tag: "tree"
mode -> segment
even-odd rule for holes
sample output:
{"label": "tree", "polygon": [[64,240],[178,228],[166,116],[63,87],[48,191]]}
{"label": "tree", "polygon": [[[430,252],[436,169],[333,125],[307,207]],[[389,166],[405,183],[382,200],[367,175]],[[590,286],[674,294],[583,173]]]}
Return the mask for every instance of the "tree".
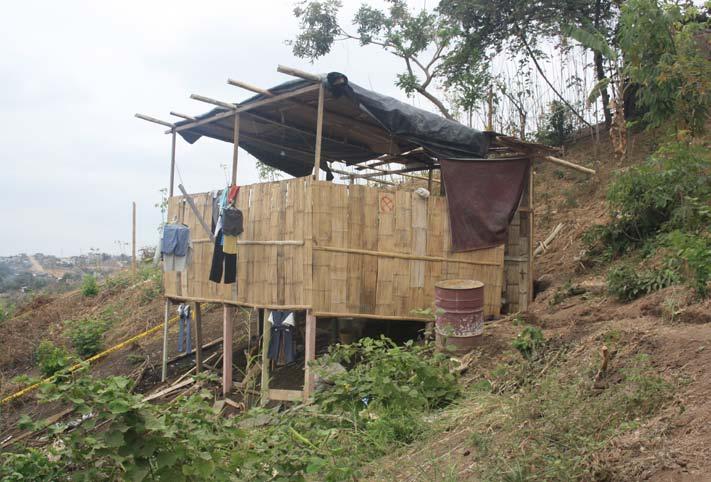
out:
{"label": "tree", "polygon": [[[557,38],[565,25],[573,25],[581,28],[591,26],[597,30],[605,33],[606,37],[613,38],[617,11],[616,3],[611,0],[542,0],[534,2],[515,0],[500,0],[493,2],[486,0],[441,0],[439,7],[440,13],[450,19],[450,23],[457,25],[462,37],[459,41],[459,45],[486,51],[493,55],[505,50],[525,55],[530,59],[543,79],[560,100],[586,125],[590,125],[584,118],[563,96],[549,80],[540,64],[539,60],[543,54],[537,47],[540,42]],[[606,76],[603,53],[593,49],[595,60],[596,77],[600,83]],[[611,117],[607,87],[601,87],[602,106],[607,126],[611,124]]]}
{"label": "tree", "polygon": [[391,0],[387,9],[380,9],[362,4],[352,20],[357,32],[351,33],[338,22],[338,15],[342,5],[341,0],[310,0],[301,2],[294,10],[295,15],[300,21],[300,30],[294,41],[290,42],[295,56],[314,60],[328,54],[336,41],[355,40],[363,46],[374,45],[379,47],[402,60],[404,69],[397,77],[396,85],[409,95],[417,93],[430,101],[446,118],[453,119],[453,115],[441,100],[432,93],[432,88],[438,81],[455,95],[458,106],[469,109],[482,99],[489,84],[488,65],[483,60],[483,53],[475,48],[461,48],[462,32],[438,12],[424,9],[415,10],[409,8],[405,0]]}

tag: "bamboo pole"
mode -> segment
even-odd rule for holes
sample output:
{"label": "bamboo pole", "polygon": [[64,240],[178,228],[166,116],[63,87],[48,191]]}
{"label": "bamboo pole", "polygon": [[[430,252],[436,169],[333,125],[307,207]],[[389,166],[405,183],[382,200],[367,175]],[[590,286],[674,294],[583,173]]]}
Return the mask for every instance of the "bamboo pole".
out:
{"label": "bamboo pole", "polygon": [[174,127],[174,124],[169,122],[165,121],[149,116],[138,113],[136,113],[135,116],[136,118],[161,125],[172,128]]}
{"label": "bamboo pole", "polygon": [[136,273],[137,266],[136,257],[136,205],[135,200],[132,204],[132,260],[131,267],[132,273]]}
{"label": "bamboo pole", "polygon": [[317,120],[316,127],[315,152],[313,177],[315,180],[319,179],[321,164],[321,149],[323,125],[324,100],[325,94],[325,89],[322,83],[320,84],[318,94]]}
{"label": "bamboo pole", "polygon": [[345,248],[326,246],[313,246],[312,250],[321,251],[356,254],[366,255],[380,257],[385,257],[410,260],[415,260],[466,264],[486,266],[502,266],[498,263],[494,262],[463,260],[452,258],[433,256],[412,255],[404,253],[381,251],[370,250],[351,248]]}
{"label": "bamboo pole", "polygon": [[317,82],[321,80],[320,76],[303,71],[298,69],[285,66],[281,65],[278,65],[277,70],[278,72],[307,80],[311,80]]}
{"label": "bamboo pole", "polygon": [[203,344],[202,327],[201,304],[200,302],[194,302],[194,314],[193,314],[196,337],[196,345],[197,343],[195,361],[196,359],[196,369],[197,373],[201,373],[202,369],[203,357]]}
{"label": "bamboo pole", "polygon": [[179,117],[186,120],[190,120],[192,121],[196,120],[196,117],[188,115],[173,111],[171,111],[170,114],[176,117]]}
{"label": "bamboo pole", "polygon": [[262,406],[266,405],[269,399],[270,360],[268,355],[271,336],[271,328],[268,322],[271,310],[265,308],[263,311],[262,328],[262,342],[261,365],[261,400],[260,402]]}
{"label": "bamboo pole", "polygon": [[174,184],[175,170],[176,148],[176,133],[175,129],[172,129],[171,150],[171,165],[170,172],[169,193],[169,197],[173,197],[174,193]]}
{"label": "bamboo pole", "polygon": [[315,378],[313,370],[309,363],[315,360],[316,338],[316,326],[317,320],[312,310],[308,310],[306,316],[305,343],[305,364],[304,387],[303,391],[304,401],[308,400],[311,396],[313,391]]}
{"label": "bamboo pole", "polygon": [[232,168],[231,185],[236,185],[237,171],[238,162],[239,142],[240,120],[240,115],[237,111],[234,116],[233,148],[233,157]]}
{"label": "bamboo pole", "polygon": [[274,94],[268,90],[258,87],[248,83],[229,78],[227,81],[228,84],[248,90],[252,92],[267,96],[268,97],[272,97]]}
{"label": "bamboo pole", "polygon": [[164,316],[163,337],[162,356],[162,360],[161,381],[165,382],[167,378],[168,345],[168,335],[169,313],[170,301],[166,298],[164,306]]}
{"label": "bamboo pole", "polygon": [[236,107],[236,105],[231,103],[218,100],[197,94],[191,94],[190,97],[192,99],[211,104],[228,109],[234,110]]}
{"label": "bamboo pole", "polygon": [[232,344],[233,340],[233,312],[234,308],[224,303],[223,308],[223,368],[222,372],[223,380],[223,396],[227,396],[230,392],[232,388],[232,372],[233,348]]}
{"label": "bamboo pole", "polygon": [[561,159],[557,158],[553,156],[545,156],[541,159],[556,164],[591,175],[595,175],[596,171],[592,169]]}

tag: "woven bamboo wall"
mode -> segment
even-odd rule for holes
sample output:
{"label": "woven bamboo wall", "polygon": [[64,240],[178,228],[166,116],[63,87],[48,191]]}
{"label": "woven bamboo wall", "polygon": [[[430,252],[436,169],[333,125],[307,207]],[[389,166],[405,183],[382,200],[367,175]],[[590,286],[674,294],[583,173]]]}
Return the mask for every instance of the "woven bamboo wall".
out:
{"label": "woven bamboo wall", "polygon": [[[503,282],[504,246],[464,253],[450,253],[450,232],[445,198],[434,196],[423,199],[411,191],[378,189],[359,185],[349,186],[300,178],[278,182],[242,186],[238,198],[238,207],[244,212],[245,226],[241,241],[304,241],[303,245],[239,245],[238,250],[238,281],[236,285],[220,285],[208,281],[213,248],[208,236],[180,195],[169,200],[168,219],[183,222],[190,227],[194,246],[192,261],[186,273],[165,273],[166,295],[173,298],[207,301],[225,301],[249,306],[270,307],[312,307],[316,315],[379,316],[409,319],[414,317],[413,310],[431,307],[434,299],[434,284],[441,279],[472,278],[485,282],[485,315],[499,314]],[[192,195],[202,217],[209,223],[211,212],[211,199],[208,193]]]}
{"label": "woven bamboo wall", "polygon": [[532,295],[532,282],[533,278],[531,256],[532,238],[533,234],[532,225],[532,195],[530,181],[524,191],[519,208],[514,215],[509,225],[508,238],[505,246],[504,281],[502,296],[506,302],[505,307],[508,313],[513,313],[526,310]]}
{"label": "woven bamboo wall", "polygon": [[[356,185],[346,186],[325,182],[317,182],[312,189],[314,198],[313,303],[315,312],[334,313],[353,313],[404,317],[412,317],[413,310],[431,307],[434,299],[434,284],[440,280],[455,278],[473,278],[485,282],[485,315],[499,314],[503,271],[503,246],[463,253],[450,253],[450,230],[445,197],[432,196],[425,200],[413,192],[404,190],[388,190]],[[402,256],[448,257],[448,261],[408,259],[385,255],[381,253],[396,253]],[[370,254],[336,252],[344,248],[370,251]]]}
{"label": "woven bamboo wall", "polygon": [[[208,281],[213,252],[213,243],[181,196],[169,199],[168,220],[176,219],[190,227],[193,244],[192,260],[186,273],[165,272],[166,296],[207,301],[224,301],[253,306],[306,306],[305,288],[309,286],[310,279],[305,279],[306,245],[238,245],[237,284],[219,284]],[[304,241],[309,229],[307,204],[306,179],[301,178],[285,181],[241,186],[236,204],[244,213],[244,232],[240,237],[240,241]],[[191,195],[203,219],[210,223],[212,208],[211,194],[205,193]]]}

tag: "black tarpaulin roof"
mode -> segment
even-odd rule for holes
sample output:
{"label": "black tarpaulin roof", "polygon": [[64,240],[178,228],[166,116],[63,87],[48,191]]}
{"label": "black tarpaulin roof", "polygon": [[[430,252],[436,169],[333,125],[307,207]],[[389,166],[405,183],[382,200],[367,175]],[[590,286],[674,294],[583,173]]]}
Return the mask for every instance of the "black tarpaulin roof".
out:
{"label": "black tarpaulin roof", "polygon": [[[324,77],[323,81],[326,88],[322,143],[322,161],[339,161],[356,164],[386,155],[394,161],[426,167],[434,164],[439,158],[470,160],[485,159],[489,144],[489,135],[387,96],[363,88],[350,82],[343,74],[333,72]],[[308,90],[292,97],[261,105],[240,113],[239,145],[262,162],[295,176],[309,175],[313,170],[318,93],[317,89],[303,89],[316,83],[306,80],[293,80],[268,89],[274,95],[300,90]],[[194,144],[202,135],[233,143],[234,116],[219,116],[229,109],[218,108],[197,117],[198,121],[216,117],[213,121],[195,125],[195,121],[178,122],[176,129],[186,141]],[[236,105],[243,108],[268,97],[260,94]]]}

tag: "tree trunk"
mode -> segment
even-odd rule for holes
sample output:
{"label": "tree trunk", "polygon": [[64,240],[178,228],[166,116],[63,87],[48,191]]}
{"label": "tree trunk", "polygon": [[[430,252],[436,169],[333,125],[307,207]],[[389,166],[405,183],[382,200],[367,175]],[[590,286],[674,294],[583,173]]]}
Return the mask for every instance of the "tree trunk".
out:
{"label": "tree trunk", "polygon": [[[612,124],[612,116],[610,108],[610,99],[609,92],[607,87],[603,87],[600,92],[601,94],[601,99],[606,128],[610,128]],[[594,60],[597,78],[598,82],[603,80],[606,78],[604,70],[602,54],[594,50]]]}

